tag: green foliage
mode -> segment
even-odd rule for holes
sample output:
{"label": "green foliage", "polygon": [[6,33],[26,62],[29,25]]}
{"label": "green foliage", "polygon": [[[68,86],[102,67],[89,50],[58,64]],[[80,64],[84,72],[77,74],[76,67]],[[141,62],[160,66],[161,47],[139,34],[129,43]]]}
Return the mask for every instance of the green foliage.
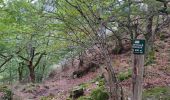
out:
{"label": "green foliage", "polygon": [[93,100],[91,97],[87,96],[81,96],[81,97],[77,99],[79,100]]}
{"label": "green foliage", "polygon": [[[34,58],[33,64],[35,64],[38,59],[38,54],[45,52],[47,56],[43,56],[44,60],[39,62],[37,67],[35,70],[36,77],[39,83],[48,71],[49,66],[53,63],[58,63],[63,59],[71,57],[73,53],[75,57],[78,53],[94,45],[94,43],[99,42],[96,38],[98,32],[100,22],[104,22],[106,26],[112,27],[116,26],[119,30],[114,32],[114,36],[120,36],[120,40],[123,35],[119,33],[126,33],[130,32],[130,27],[127,25],[132,23],[128,21],[143,22],[138,24],[142,33],[147,31],[143,30],[147,24],[146,19],[148,15],[153,15],[157,16],[157,13],[162,5],[163,0],[144,0],[142,4],[147,4],[149,10],[146,12],[141,11],[139,5],[136,3],[129,4],[128,0],[120,0],[122,1],[114,0],[57,0],[55,3],[57,4],[52,4],[55,10],[51,12],[45,11],[46,5],[46,0],[39,0],[35,3],[31,3],[30,0],[0,0],[0,31],[0,53],[4,54],[7,56],[13,56],[12,62],[8,63],[2,67],[2,69],[7,68],[1,75],[4,79],[9,80],[13,79],[17,80],[18,77],[17,74],[18,63],[23,62],[27,65],[26,61],[17,56],[21,55],[21,56],[29,59],[29,54],[28,50],[29,44],[36,48],[35,54],[37,54]],[[27,79],[29,72],[28,68],[24,66],[23,73],[23,77]],[[120,80],[126,79],[130,75],[120,75]],[[99,86],[104,86],[104,81],[99,80]],[[115,48],[115,52],[120,52],[122,48]],[[3,63],[4,59],[0,59],[0,63]],[[7,75],[10,71],[14,72],[10,75]],[[69,46],[73,46],[72,50]],[[137,30],[132,30],[132,33]],[[150,60],[152,57],[147,61],[152,62]],[[130,16],[130,19],[127,17]]]}
{"label": "green foliage", "polygon": [[109,95],[108,94],[105,90],[104,88],[98,88],[94,90],[93,90],[91,94],[91,96],[92,100],[108,100],[109,99]]}
{"label": "green foliage", "polygon": [[155,63],[155,58],[156,60],[155,55],[155,50],[151,50],[148,54],[145,64],[145,66],[149,65],[153,63]]}
{"label": "green foliage", "polygon": [[6,86],[2,86],[4,85],[0,86],[0,92],[4,93],[3,97],[1,98],[4,100],[12,100],[12,96],[13,94],[11,90]]}
{"label": "green foliage", "polygon": [[49,96],[45,96],[41,97],[41,99],[39,100],[54,100],[54,96],[50,95]]}
{"label": "green foliage", "polygon": [[127,69],[129,70],[125,72],[120,72],[118,75],[118,79],[121,81],[128,79],[132,76],[132,70],[131,69]]}
{"label": "green foliage", "polygon": [[105,80],[103,76],[99,76],[92,81],[93,83],[98,82],[99,83],[98,86],[100,87],[104,87],[105,85]]}
{"label": "green foliage", "polygon": [[150,98],[156,100],[170,100],[170,88],[168,87],[156,87],[148,89],[143,92],[143,100],[146,100],[146,98]]}
{"label": "green foliage", "polygon": [[87,83],[81,83],[79,86],[84,89],[86,89],[87,88],[89,84]]}
{"label": "green foliage", "polygon": [[109,95],[106,91],[104,87],[99,87],[95,89],[91,92],[90,96],[82,96],[79,98],[77,99],[80,100],[108,100],[109,99]]}

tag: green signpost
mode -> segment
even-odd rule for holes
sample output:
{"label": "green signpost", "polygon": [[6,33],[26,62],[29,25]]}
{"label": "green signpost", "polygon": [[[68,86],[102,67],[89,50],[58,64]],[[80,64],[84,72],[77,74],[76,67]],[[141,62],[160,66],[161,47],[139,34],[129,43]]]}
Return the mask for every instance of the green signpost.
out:
{"label": "green signpost", "polygon": [[133,54],[144,54],[145,52],[145,40],[139,39],[137,39],[133,41]]}
{"label": "green signpost", "polygon": [[143,34],[142,34],[138,36],[137,39],[136,38],[133,42],[133,46],[132,44],[133,48],[132,62],[133,66],[132,64],[133,67],[132,80],[132,100],[142,100],[142,93],[143,89],[142,85],[143,81],[144,63],[144,60],[145,56],[144,58],[145,54],[144,56],[145,52],[145,38]]}

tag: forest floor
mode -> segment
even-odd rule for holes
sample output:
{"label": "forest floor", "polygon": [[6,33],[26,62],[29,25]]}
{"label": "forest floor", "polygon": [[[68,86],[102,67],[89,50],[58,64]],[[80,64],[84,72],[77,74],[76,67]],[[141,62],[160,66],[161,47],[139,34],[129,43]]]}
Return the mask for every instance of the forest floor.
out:
{"label": "forest floor", "polygon": [[[69,76],[72,71],[73,70],[67,70],[63,72],[57,73],[54,77],[44,81],[43,83],[39,84],[30,84],[24,85],[18,84],[13,86],[14,98],[14,100],[25,100],[42,100],[39,98],[50,96],[54,98],[50,100],[65,100],[69,97],[70,91],[71,91],[73,87],[77,86],[83,83],[89,83],[89,86],[85,89],[85,94],[89,94],[93,89],[97,87],[96,83],[91,81],[96,79],[99,75],[101,75],[100,69],[99,69],[94,72],[90,72],[82,77],[73,79],[74,78],[69,77]],[[150,88],[162,86],[166,86],[170,87],[170,37],[166,38],[162,41],[155,41],[156,50],[155,59],[149,62],[145,68],[145,75],[143,85],[144,89],[146,90]],[[132,69],[131,64],[131,59],[129,59],[131,54],[130,50],[129,52],[125,53],[126,54],[117,55],[113,56],[113,63],[116,73],[126,72],[130,69]],[[124,91],[126,95],[124,95],[128,97],[132,94],[128,91],[131,90],[131,85],[132,81],[130,77],[126,79],[121,81]]]}

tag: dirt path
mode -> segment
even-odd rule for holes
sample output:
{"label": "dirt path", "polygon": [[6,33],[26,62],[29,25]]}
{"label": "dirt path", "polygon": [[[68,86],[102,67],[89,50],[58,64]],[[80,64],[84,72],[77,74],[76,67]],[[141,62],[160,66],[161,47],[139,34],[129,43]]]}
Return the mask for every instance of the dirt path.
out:
{"label": "dirt path", "polygon": [[[69,92],[72,88],[81,84],[81,83],[85,83],[90,81],[98,76],[98,72],[92,73],[94,72],[89,72],[88,74],[80,78],[73,79],[65,77],[61,77],[61,79],[57,80],[55,80],[51,79],[46,81],[42,84],[38,84],[34,86],[32,87],[34,88],[32,88],[29,86],[32,90],[33,91],[29,91],[28,87],[28,86],[24,85],[23,86],[19,86],[19,88],[17,89],[14,88],[13,90],[15,95],[15,99],[18,95],[18,98],[20,98],[20,100],[41,100],[39,99],[43,96],[55,96],[55,99],[53,100],[66,100],[69,96]],[[28,89],[28,90],[24,90],[24,89]],[[17,98],[16,100],[18,100]]]}

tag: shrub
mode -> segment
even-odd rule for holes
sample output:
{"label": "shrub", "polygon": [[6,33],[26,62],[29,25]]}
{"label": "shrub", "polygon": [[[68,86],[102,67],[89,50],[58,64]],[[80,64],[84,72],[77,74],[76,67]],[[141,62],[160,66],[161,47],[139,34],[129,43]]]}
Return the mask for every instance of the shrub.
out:
{"label": "shrub", "polygon": [[100,76],[93,80],[93,83],[98,82],[99,82],[98,86],[100,87],[104,87],[105,83],[105,81],[104,77]]}
{"label": "shrub", "polygon": [[1,98],[4,100],[12,100],[12,91],[6,86],[0,86],[0,92],[4,93],[3,97]]}
{"label": "shrub", "polygon": [[148,55],[147,60],[146,58],[145,66],[149,65],[153,63],[155,63],[155,58],[156,60],[155,55],[155,51],[153,50],[149,52]]}
{"label": "shrub", "polygon": [[132,75],[132,70],[130,69],[129,68],[127,72],[122,72],[118,74],[118,79],[121,81],[125,80],[131,77]]}
{"label": "shrub", "polygon": [[105,90],[104,88],[98,88],[94,90],[93,90],[91,94],[91,96],[92,100],[108,100],[109,99],[109,95],[108,94]]}

